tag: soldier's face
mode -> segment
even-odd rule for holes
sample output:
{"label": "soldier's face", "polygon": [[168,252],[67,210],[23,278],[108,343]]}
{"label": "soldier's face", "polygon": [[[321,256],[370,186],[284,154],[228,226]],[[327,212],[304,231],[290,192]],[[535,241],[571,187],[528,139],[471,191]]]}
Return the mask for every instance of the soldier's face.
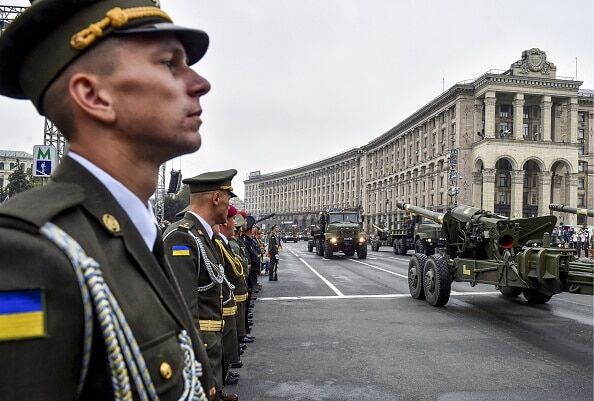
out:
{"label": "soldier's face", "polygon": [[195,151],[202,145],[199,129],[202,124],[200,98],[210,90],[210,83],[191,69],[186,63],[186,53],[180,42],[172,35],[146,35],[133,37],[121,41],[122,45],[116,49],[117,66],[113,74],[107,76],[106,89],[110,90],[119,135],[132,144],[146,157],[157,155],[167,159],[174,156]]}

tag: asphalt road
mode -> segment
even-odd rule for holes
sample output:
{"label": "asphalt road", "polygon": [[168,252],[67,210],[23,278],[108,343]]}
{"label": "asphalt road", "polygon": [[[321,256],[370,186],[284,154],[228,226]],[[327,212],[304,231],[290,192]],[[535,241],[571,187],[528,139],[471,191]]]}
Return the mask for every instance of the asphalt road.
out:
{"label": "asphalt road", "polygon": [[565,294],[555,295],[547,305],[528,305],[521,296],[516,299],[505,298],[491,286],[481,285],[472,288],[466,283],[453,283],[451,301],[444,307],[438,308],[410,297],[406,278],[409,256],[394,256],[387,247],[375,252],[369,251],[367,259],[348,258],[340,254],[330,261],[308,252],[305,242],[284,245],[279,266],[279,281],[270,283],[264,275],[259,278],[264,290],[258,294],[254,314],[256,341],[249,345],[243,357],[244,367],[237,370],[241,375],[240,383],[226,388],[227,392],[236,392],[242,401],[376,400],[503,401],[593,401],[593,297]]}

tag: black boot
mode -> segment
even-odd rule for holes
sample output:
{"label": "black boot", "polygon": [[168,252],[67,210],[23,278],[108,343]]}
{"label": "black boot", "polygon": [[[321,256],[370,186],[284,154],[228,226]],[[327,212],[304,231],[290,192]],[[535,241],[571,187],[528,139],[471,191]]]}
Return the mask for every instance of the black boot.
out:
{"label": "black boot", "polygon": [[273,281],[273,276],[271,275],[269,275],[269,281]]}
{"label": "black boot", "polygon": [[278,278],[276,274],[275,273],[274,280],[274,281],[278,281]]}

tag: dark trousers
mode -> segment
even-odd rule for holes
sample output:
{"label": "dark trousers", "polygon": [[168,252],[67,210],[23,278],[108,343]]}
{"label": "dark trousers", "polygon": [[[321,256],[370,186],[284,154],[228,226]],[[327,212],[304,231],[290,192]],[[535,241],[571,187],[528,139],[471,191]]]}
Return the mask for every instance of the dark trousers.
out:
{"label": "dark trousers", "polygon": [[277,254],[272,254],[270,258],[269,273],[269,277],[277,277],[277,271],[278,263]]}

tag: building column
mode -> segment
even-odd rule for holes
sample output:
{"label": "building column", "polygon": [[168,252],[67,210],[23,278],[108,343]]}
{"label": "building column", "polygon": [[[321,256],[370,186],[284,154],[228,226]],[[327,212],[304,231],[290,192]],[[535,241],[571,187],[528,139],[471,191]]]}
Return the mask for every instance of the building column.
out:
{"label": "building column", "polygon": [[477,172],[473,172],[472,202],[472,206],[480,208],[482,204],[483,176],[481,171]]}
{"label": "building column", "polygon": [[548,171],[536,173],[538,174],[538,216],[542,216],[549,215],[550,213],[548,206],[551,202],[551,173]]}
{"label": "building column", "polygon": [[570,142],[573,143],[577,143],[578,119],[578,101],[577,97],[571,97],[569,102],[568,109],[569,114],[568,119],[568,127]]}
{"label": "building column", "polygon": [[[568,202],[568,206],[573,207],[577,207],[577,193],[578,173],[571,173],[566,175],[566,189],[568,196],[569,201]],[[576,225],[577,223],[577,214],[568,213],[565,219],[566,220],[565,224]]]}
{"label": "building column", "polygon": [[540,138],[544,141],[551,141],[551,111],[552,107],[551,96],[545,96],[542,96],[541,105],[541,119]]}
{"label": "building column", "polygon": [[495,188],[496,170],[491,168],[482,170],[482,201],[481,208],[488,211],[493,211],[495,202]]}
{"label": "building column", "polygon": [[523,140],[523,117],[524,105],[525,101],[524,98],[524,94],[520,93],[516,93],[514,97],[513,104],[513,134],[515,140]]}
{"label": "building column", "polygon": [[511,203],[510,218],[522,218],[523,214],[523,192],[524,170],[510,170],[511,182]]}
{"label": "building column", "polygon": [[495,92],[491,91],[486,92],[484,101],[485,105],[485,138],[495,138],[495,112],[496,98]]}

